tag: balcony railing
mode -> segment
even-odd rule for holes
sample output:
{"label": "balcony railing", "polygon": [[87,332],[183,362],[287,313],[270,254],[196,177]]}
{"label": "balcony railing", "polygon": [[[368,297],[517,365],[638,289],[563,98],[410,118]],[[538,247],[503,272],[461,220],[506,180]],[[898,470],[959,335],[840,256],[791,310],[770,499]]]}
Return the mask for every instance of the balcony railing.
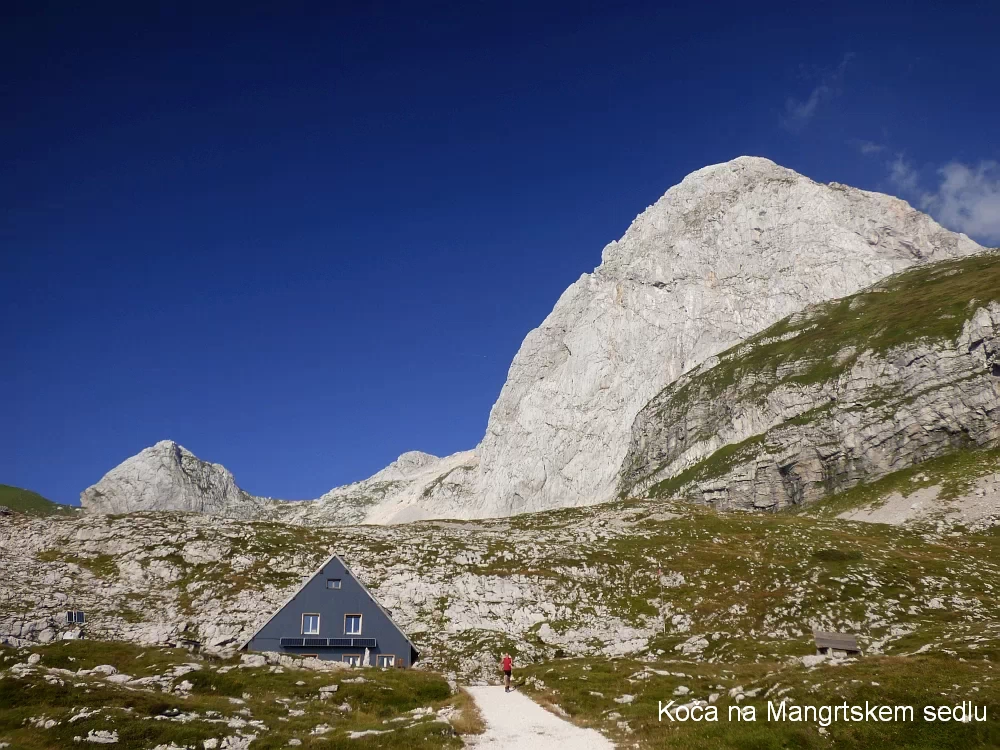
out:
{"label": "balcony railing", "polygon": [[371,649],[377,647],[377,640],[373,638],[350,637],[328,638],[302,636],[300,637],[280,637],[280,645],[284,647],[319,648],[367,648]]}

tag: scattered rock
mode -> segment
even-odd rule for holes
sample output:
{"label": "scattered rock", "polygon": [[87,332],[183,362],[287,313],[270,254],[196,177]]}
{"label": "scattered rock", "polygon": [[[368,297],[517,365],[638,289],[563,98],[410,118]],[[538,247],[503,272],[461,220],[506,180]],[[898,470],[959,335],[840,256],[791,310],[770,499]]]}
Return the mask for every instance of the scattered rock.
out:
{"label": "scattered rock", "polygon": [[99,744],[116,744],[119,740],[118,734],[116,730],[90,730],[87,736],[83,739],[87,742]]}

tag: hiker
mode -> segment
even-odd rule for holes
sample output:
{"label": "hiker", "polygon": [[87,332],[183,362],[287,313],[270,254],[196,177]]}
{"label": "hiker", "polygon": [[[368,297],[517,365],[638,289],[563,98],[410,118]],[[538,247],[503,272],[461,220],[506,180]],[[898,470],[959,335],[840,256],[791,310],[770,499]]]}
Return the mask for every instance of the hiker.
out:
{"label": "hiker", "polygon": [[512,663],[512,659],[509,653],[503,655],[502,664],[502,668],[504,675],[504,679],[505,693],[510,692],[511,688]]}

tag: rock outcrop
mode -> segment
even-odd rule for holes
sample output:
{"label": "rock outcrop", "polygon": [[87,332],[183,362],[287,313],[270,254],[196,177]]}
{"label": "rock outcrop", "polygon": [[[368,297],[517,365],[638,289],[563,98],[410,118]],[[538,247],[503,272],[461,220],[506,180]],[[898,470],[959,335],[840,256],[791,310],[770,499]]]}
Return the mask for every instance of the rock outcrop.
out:
{"label": "rock outcrop", "polygon": [[680,378],[650,401],[634,421],[630,451],[619,483],[623,494],[676,495],[728,509],[774,509],[811,502],[939,456],[971,447],[991,447],[1000,443],[1000,254],[987,254],[926,266],[889,278],[868,291],[796,314]]}
{"label": "rock outcrop", "polygon": [[239,488],[232,474],[222,465],[205,462],[173,441],[164,440],[138,453],[110,471],[98,483],[81,492],[81,505],[85,510],[101,513],[124,513],[136,511],[179,510],[214,514],[247,519],[265,517],[271,513],[275,502],[255,497]]}
{"label": "rock outcrop", "polygon": [[280,509],[280,520],[297,523],[404,523],[434,517],[463,517],[471,500],[470,491],[474,487],[478,460],[474,451],[468,451],[441,458],[425,453],[414,451],[405,453],[387,467],[365,480],[331,490],[317,500],[290,504]]}
{"label": "rock outcrop", "polygon": [[[695,171],[635,219],[623,237],[604,248],[601,265],[568,287],[541,326],[528,334],[511,366],[507,380],[491,412],[485,437],[477,449],[440,459],[411,453],[369,479],[330,491],[321,498],[274,511],[295,521],[388,523],[438,517],[489,517],[606,501],[615,495],[635,416],[664,387],[705,360],[809,304],[850,294],[888,275],[915,264],[976,253],[983,249],[963,235],[950,233],[900,199],[834,184],[822,185],[762,158],[745,157]],[[85,508],[118,511],[171,508],[240,515],[254,508],[271,514],[273,505],[245,496],[225,470],[198,473],[208,484],[170,479],[163,470],[121,471],[128,462],[83,494]]]}

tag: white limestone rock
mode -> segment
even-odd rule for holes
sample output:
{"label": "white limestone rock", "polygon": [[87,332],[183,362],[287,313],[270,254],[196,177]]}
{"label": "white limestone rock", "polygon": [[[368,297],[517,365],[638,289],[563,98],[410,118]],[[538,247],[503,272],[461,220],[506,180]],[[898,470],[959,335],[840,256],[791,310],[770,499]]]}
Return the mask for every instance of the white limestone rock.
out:
{"label": "white limestone rock", "polygon": [[368,479],[333,489],[317,500],[291,504],[281,509],[281,520],[296,523],[396,523],[417,521],[426,518],[448,516],[460,517],[466,515],[466,508],[471,505],[478,472],[478,458],[474,451],[465,451],[441,458],[426,453],[412,451],[403,454],[394,462]]}
{"label": "white limestone rock", "polygon": [[980,252],[982,248],[964,235],[951,233],[900,199],[835,184],[823,185],[762,158],[744,157],[693,172],[637,218],[621,239],[604,248],[601,265],[568,288],[541,326],[528,334],[513,362],[480,447],[481,483],[473,515],[492,516],[605,501],[614,496],[617,475],[628,449],[631,424],[641,408],[665,386],[698,363],[811,303],[847,295],[911,264]]}
{"label": "white limestone rock", "polygon": [[87,511],[101,513],[124,513],[138,511],[172,510],[191,511],[241,518],[257,518],[265,514],[271,502],[250,495],[238,487],[232,474],[223,466],[202,461],[189,451],[171,440],[163,440],[142,451],[108,472],[99,482],[81,492],[81,505]]}

